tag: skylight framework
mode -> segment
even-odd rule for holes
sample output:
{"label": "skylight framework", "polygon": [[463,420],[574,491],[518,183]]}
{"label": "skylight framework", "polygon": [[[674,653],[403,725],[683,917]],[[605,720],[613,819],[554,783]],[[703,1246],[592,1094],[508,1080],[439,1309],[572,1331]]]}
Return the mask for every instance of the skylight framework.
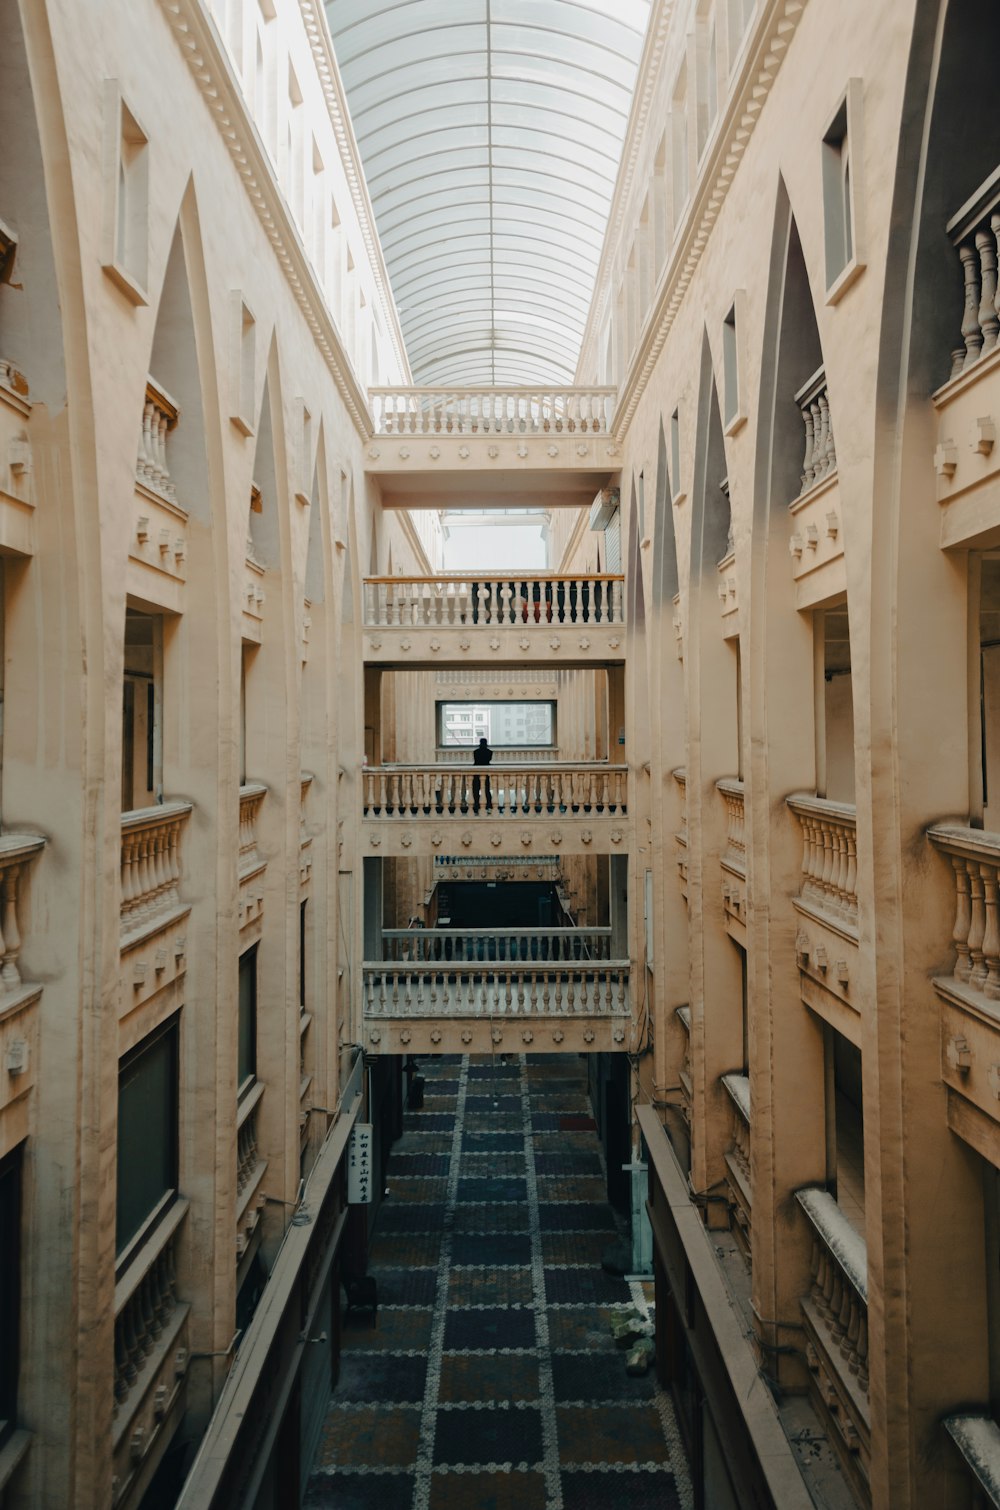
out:
{"label": "skylight framework", "polygon": [[415,381],[422,386],[571,384],[593,287],[649,12],[649,0],[372,0],[327,0],[326,7]]}

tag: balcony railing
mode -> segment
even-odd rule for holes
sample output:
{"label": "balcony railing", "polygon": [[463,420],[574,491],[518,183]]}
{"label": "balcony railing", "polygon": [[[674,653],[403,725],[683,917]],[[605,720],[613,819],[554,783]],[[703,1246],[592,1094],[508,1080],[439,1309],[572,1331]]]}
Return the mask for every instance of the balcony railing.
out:
{"label": "balcony railing", "polygon": [[240,787],[239,796],[239,873],[241,877],[263,864],[258,848],[257,837],[257,821],[267,789],[262,783],[249,783]]}
{"label": "balcony railing", "polygon": [[735,778],[725,778],[715,783],[722,796],[727,810],[727,844],[722,858],[724,865],[746,875],[746,847],[743,781]]}
{"label": "balcony railing", "polygon": [[613,387],[553,388],[467,388],[461,389],[415,388],[402,389],[374,388],[369,390],[376,435],[444,435],[569,434],[610,433],[617,393]]}
{"label": "balcony railing", "polygon": [[367,767],[363,773],[363,816],[406,818],[422,815],[479,815],[495,817],[519,817],[543,814],[594,813],[626,814],[627,810],[627,766],[504,766],[492,763],[489,767],[419,766]]}
{"label": "balcony railing", "polygon": [[623,959],[579,964],[566,961],[552,965],[485,962],[479,966],[442,962],[438,969],[370,962],[363,963],[364,1012],[367,1018],[416,1018],[439,1017],[492,1019],[498,1017],[535,1018],[556,1015],[629,1017],[629,962]]}
{"label": "balcony railing", "polygon": [[560,928],[526,928],[514,930],[454,929],[426,929],[384,930],[382,934],[383,961],[395,963],[459,963],[587,961],[591,960],[608,961],[611,956],[611,927]]}
{"label": "balcony railing", "polygon": [[735,1231],[745,1255],[749,1258],[751,1251],[751,1221],[752,1199],[750,1153],[750,1087],[748,1077],[740,1072],[722,1075],[722,1083],[731,1103],[730,1143],[726,1156],[727,1180],[732,1196],[731,1204]]}
{"label": "balcony railing", "polygon": [[121,821],[121,887],[120,920],[123,939],[158,923],[180,905],[181,847],[182,835],[193,805],[183,802],[167,802],[159,805],[123,813]]}
{"label": "balcony railing", "polygon": [[996,347],[1000,330],[1000,296],[998,292],[998,241],[1000,237],[1000,174],[994,172],[948,224],[948,232],[957,250],[964,288],[964,313],[961,328],[961,341],[952,352],[951,379],[967,370]]}
{"label": "balcony railing", "polygon": [[149,377],[147,382],[136,464],[136,481],[171,501],[175,501],[176,493],[167,464],[167,436],[177,424],[179,411],[173,400]]}
{"label": "balcony railing", "polygon": [[955,918],[952,936],[956,954],[951,978],[965,987],[993,1001],[1000,1000],[1000,914],[998,910],[998,887],[1000,883],[1000,835],[956,825],[939,824],[928,828],[928,836],[935,847],[949,859],[954,872],[956,895]]}
{"label": "balcony railing", "polygon": [[825,367],[820,367],[794,397],[802,416],[805,433],[805,448],[801,481],[801,493],[805,493],[836,471],[837,463]]}
{"label": "balcony railing", "polygon": [[857,934],[858,920],[856,829],[856,811],[853,805],[839,803],[803,794],[798,794],[787,798],[787,805],[798,818],[803,838],[802,878],[799,899],[824,920],[851,934]]}
{"label": "balcony railing", "polygon": [[822,1189],[811,1188],[797,1191],[797,1199],[812,1228],[811,1289],[802,1306],[806,1323],[806,1358],[817,1380],[820,1397],[849,1454],[858,1454],[865,1478],[870,1454],[870,1421],[868,1405],[868,1307],[867,1258],[864,1238],[855,1231],[831,1194]]}
{"label": "balcony railing", "polygon": [[403,576],[366,578],[364,583],[365,625],[369,627],[471,627],[583,625],[622,625],[624,617],[623,575],[590,573],[570,575],[543,574],[468,578],[455,576]]}

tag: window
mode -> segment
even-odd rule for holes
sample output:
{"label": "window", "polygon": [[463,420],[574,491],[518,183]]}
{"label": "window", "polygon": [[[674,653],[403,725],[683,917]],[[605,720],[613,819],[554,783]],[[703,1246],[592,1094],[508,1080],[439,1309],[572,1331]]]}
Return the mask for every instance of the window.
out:
{"label": "window", "polygon": [[688,125],[686,91],[686,67],[681,69],[674,91],[671,116],[673,196],[673,208],[675,227],[679,221],[681,212],[689,196]]}
{"label": "window", "polygon": [[748,27],[755,8],[755,0],[728,0],[728,45],[730,68],[734,65],[741,49],[740,45]]}
{"label": "window", "polygon": [[715,9],[703,4],[699,9],[696,33],[698,93],[697,104],[697,155],[700,161],[706,147],[718,114],[718,54]]}
{"label": "window", "polygon": [[254,432],[253,420],[255,387],[255,319],[240,291],[234,290],[231,295],[231,314],[232,328],[230,357],[231,371],[231,421],[244,436],[251,436]]}
{"label": "window", "polygon": [[306,958],[307,932],[307,912],[308,900],[300,902],[299,917],[299,1004],[301,1013],[305,1013],[307,1009],[307,986],[306,979],[307,975]]}
{"label": "window", "polygon": [[297,482],[295,492],[296,500],[303,505],[309,505],[312,482],[312,417],[303,400],[297,399],[297,455],[295,461],[297,473]]}
{"label": "window", "polygon": [[722,338],[723,370],[723,420],[726,436],[737,432],[747,420],[742,390],[743,360],[741,347],[744,325],[745,292],[741,290],[736,293],[733,302],[723,321]]}
{"label": "window", "polygon": [[685,495],[681,485],[681,449],[679,407],[674,409],[670,419],[670,475],[674,491],[672,499],[673,504],[681,503]]}
{"label": "window", "polygon": [[865,1229],[864,1129],[862,1089],[862,1052],[844,1036],[827,1026],[826,1074],[827,1078],[827,1136],[829,1179],[839,1206],[854,1228],[863,1236]]}
{"label": "window", "polygon": [[853,78],[824,136],[822,146],[822,184],[824,211],[826,278],[829,303],[835,303],[864,267],[863,232],[858,176],[862,160],[862,86],[860,80]]}
{"label": "window", "polygon": [[817,794],[834,801],[853,803],[855,796],[855,758],[851,652],[847,606],[818,611],[815,618],[816,654],[819,659],[817,670],[817,734],[816,738]]}
{"label": "window", "polygon": [[144,1040],[120,1062],[118,1095],[116,1249],[120,1261],[136,1240],[166,1208],[176,1193],[178,1174],[178,1107],[179,1019],[176,1015]]}
{"label": "window", "polygon": [[159,617],[126,608],[124,651],[122,760],[122,811],[130,811],[153,805],[162,800],[162,625]]}
{"label": "window", "polygon": [[13,1433],[17,1420],[20,1351],[21,1218],[22,1144],[0,1161],[0,1445]]}
{"label": "window", "polygon": [[477,704],[439,702],[437,706],[438,720],[438,745],[445,748],[474,748],[484,736],[494,748],[523,746],[550,747],[554,744],[555,726],[555,702],[494,702]]}
{"label": "window", "polygon": [[106,201],[103,266],[105,271],[135,305],[147,304],[148,252],[148,138],[121,96],[116,80],[107,80],[105,100],[105,157]]}
{"label": "window", "polygon": [[257,1020],[257,959],[258,945],[254,946],[239,958],[238,1007],[238,1046],[237,1086],[240,1097],[256,1080]]}
{"label": "window", "polygon": [[981,762],[980,781],[973,784],[981,787],[982,826],[989,831],[1000,831],[1000,556],[990,554],[970,558],[970,570],[974,574],[970,586],[974,591],[976,584],[975,575],[978,571],[979,623],[978,666],[974,668],[979,690],[979,727],[977,744]]}

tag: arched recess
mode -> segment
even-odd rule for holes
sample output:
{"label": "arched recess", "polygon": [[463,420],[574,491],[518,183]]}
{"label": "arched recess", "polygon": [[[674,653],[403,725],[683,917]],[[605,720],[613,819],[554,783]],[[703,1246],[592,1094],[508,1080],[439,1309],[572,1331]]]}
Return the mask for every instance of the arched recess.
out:
{"label": "arched recess", "polygon": [[[35,506],[28,532],[15,534],[10,517],[0,528],[2,580],[3,831],[49,835],[49,842],[18,874],[19,970],[24,981],[45,981],[40,997],[7,1031],[35,1037],[31,1053],[32,1086],[0,1116],[0,1157],[18,1166],[21,1194],[17,1225],[5,1235],[6,1261],[21,1320],[7,1347],[18,1351],[4,1414],[11,1425],[30,1424],[32,1440],[12,1491],[35,1503],[81,1504],[111,1493],[110,1461],[96,1491],[92,1471],[95,1371],[113,1374],[113,1275],[104,1264],[107,1224],[115,1225],[108,1139],[83,1132],[110,1126],[116,1095],[119,977],[102,950],[119,935],[115,889],[80,885],[80,878],[106,873],[120,827],[116,804],[100,802],[120,714],[107,706],[105,678],[111,654],[103,624],[105,577],[88,319],[71,160],[47,8],[7,2],[0,5],[0,142],[0,355],[5,393],[0,398],[0,486]],[[9,465],[11,441],[30,464],[12,478]],[[72,1282],[85,1272],[97,1282]]]}
{"label": "arched recess", "polygon": [[823,364],[818,325],[799,236],[784,182],[777,183],[769,260],[757,424],[747,601],[742,628],[742,668],[747,714],[748,763],[744,817],[747,841],[747,889],[752,902],[747,922],[747,992],[750,1032],[749,1071],[754,1130],[753,1293],[762,1336],[781,1378],[785,1346],[791,1344],[801,1325],[799,1298],[808,1286],[810,1249],[807,1234],[786,1218],[793,1191],[805,1184],[827,1182],[825,1045],[823,1023],[803,1003],[794,943],[800,919],[791,902],[800,889],[803,836],[784,799],[793,792],[815,793],[817,780],[815,696],[822,697],[826,681],[814,682],[817,654],[822,651],[823,619],[814,651],[813,613],[799,611],[790,539],[798,524],[791,510],[803,490],[804,425],[796,395]]}
{"label": "arched recess", "polygon": [[[131,561],[125,625],[126,682],[129,674],[130,640],[151,638],[161,759],[157,786],[164,802],[181,799],[193,806],[181,832],[181,897],[193,907],[179,928],[186,938],[185,972],[171,1005],[180,1008],[180,1125],[194,1129],[204,1123],[204,1106],[215,1106],[230,1065],[228,1024],[237,1017],[232,923],[216,905],[221,875],[235,886],[233,855],[238,846],[236,677],[232,644],[222,418],[212,314],[214,292],[209,281],[196,185],[192,176],[181,198],[158,296],[147,368],[156,390],[168,395],[177,412],[165,446],[171,497],[180,517],[170,522],[169,565],[182,565],[183,579],[178,591],[166,579],[162,597]],[[220,1233],[214,1217],[229,1185],[236,1135],[229,1156],[214,1137],[192,1136],[178,1142],[178,1189],[192,1204],[176,1245],[179,1292],[191,1306],[191,1323],[198,1348],[216,1349],[233,1316],[234,1290],[223,1301],[217,1286]],[[140,506],[151,518],[150,531],[166,528],[168,508],[152,485]],[[135,434],[140,435],[146,395],[137,395]],[[174,557],[174,537],[185,544],[182,564]],[[195,1003],[215,1002],[214,1012],[198,1012]]]}
{"label": "arched recess", "polygon": [[738,642],[726,637],[734,627],[729,603],[720,601],[720,588],[737,575],[729,544],[731,518],[726,483],[728,469],[716,383],[707,333],[702,340],[693,471],[690,554],[684,672],[687,689],[688,728],[686,789],[689,839],[688,901],[691,917],[702,921],[693,931],[689,960],[693,1125],[706,1128],[704,1140],[695,1142],[691,1151],[691,1179],[695,1189],[707,1191],[723,1178],[728,1111],[721,1076],[743,1067],[742,967],[737,946],[729,939],[723,895],[721,861],[728,842],[728,809],[716,783],[739,775]]}
{"label": "arched recess", "polygon": [[688,1125],[666,1090],[679,1083],[679,1073],[687,1052],[687,1035],[675,1011],[689,1000],[687,906],[679,884],[674,835],[683,829],[687,814],[684,790],[672,773],[686,764],[686,719],[682,643],[677,629],[681,619],[676,532],[664,426],[661,418],[658,429],[653,522],[653,551],[649,669],[649,704],[654,711],[651,730],[652,770],[661,776],[651,793],[652,845],[655,908],[652,923],[653,972],[651,986],[654,1028],[653,1080],[656,1098],[667,1103],[672,1139],[683,1164],[690,1165]]}
{"label": "arched recess", "polygon": [[[967,495],[979,508],[963,520],[932,462],[938,443],[957,442],[956,484],[970,477],[968,437],[977,418],[995,410],[995,386],[975,380],[978,353],[960,376],[973,426],[958,428],[962,411],[937,392],[952,371],[952,353],[986,335],[978,287],[964,276],[983,273],[958,253],[966,237],[949,223],[996,169],[998,159],[992,62],[1000,45],[1000,12],[987,0],[916,0],[895,171],[873,409],[871,536],[863,567],[869,599],[857,676],[857,741],[873,758],[858,765],[858,890],[872,893],[876,938],[865,987],[877,1006],[866,1026],[865,1128],[876,1146],[904,1147],[907,1159],[883,1170],[868,1212],[868,1274],[878,1322],[870,1334],[872,1431],[881,1435],[882,1451],[873,1463],[872,1497],[906,1510],[932,1503],[965,1503],[974,1477],[948,1438],[942,1418],[960,1406],[994,1419],[1000,1387],[996,1285],[997,1136],[995,1120],[956,1137],[954,1113],[961,1097],[945,1085],[942,1037],[959,1027],[929,981],[952,968],[957,879],[948,855],[935,853],[925,829],[948,814],[978,821],[980,650],[976,574],[978,553],[1000,545],[995,507],[981,490]],[[954,1301],[944,1316],[934,1299],[944,1272]],[[944,1375],[939,1359],[946,1356],[957,1364]]]}

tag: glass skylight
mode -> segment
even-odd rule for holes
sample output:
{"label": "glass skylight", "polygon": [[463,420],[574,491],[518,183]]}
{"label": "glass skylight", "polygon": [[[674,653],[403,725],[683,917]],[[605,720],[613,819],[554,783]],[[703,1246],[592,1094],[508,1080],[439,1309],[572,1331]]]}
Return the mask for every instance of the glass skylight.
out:
{"label": "glass skylight", "polygon": [[326,8],[414,376],[419,385],[515,386],[572,382],[600,252],[648,16],[649,0],[326,0]]}

